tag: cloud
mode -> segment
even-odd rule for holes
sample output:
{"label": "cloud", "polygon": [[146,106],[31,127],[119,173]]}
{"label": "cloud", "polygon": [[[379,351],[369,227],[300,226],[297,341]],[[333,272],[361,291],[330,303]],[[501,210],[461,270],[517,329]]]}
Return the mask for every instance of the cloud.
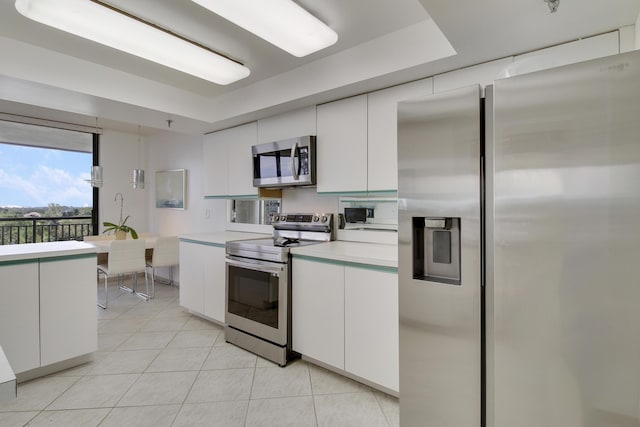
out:
{"label": "cloud", "polygon": [[2,200],[0,203],[7,203],[25,206],[46,206],[50,203],[72,206],[92,206],[92,194],[91,187],[83,180],[88,177],[86,173],[75,176],[62,169],[39,165],[28,178],[13,174],[0,169],[0,188],[3,188],[4,197],[9,197],[14,200]]}

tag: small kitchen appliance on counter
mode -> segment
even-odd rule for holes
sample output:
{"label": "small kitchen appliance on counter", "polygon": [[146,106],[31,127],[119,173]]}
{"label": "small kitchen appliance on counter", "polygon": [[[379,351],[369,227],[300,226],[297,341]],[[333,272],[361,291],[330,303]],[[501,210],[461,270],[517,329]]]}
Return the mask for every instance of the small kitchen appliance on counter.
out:
{"label": "small kitchen appliance on counter", "polygon": [[273,225],[274,230],[272,238],[251,240],[231,241],[226,243],[226,291],[225,340],[283,366],[294,356],[291,349],[291,273],[290,248],[322,243],[335,240],[334,214],[321,213],[294,214],[278,214],[274,216]]}

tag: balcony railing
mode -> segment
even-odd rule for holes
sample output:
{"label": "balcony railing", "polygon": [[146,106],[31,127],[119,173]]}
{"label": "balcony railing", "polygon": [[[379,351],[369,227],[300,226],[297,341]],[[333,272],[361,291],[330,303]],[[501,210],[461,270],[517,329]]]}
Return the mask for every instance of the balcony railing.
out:
{"label": "balcony railing", "polygon": [[40,217],[18,218],[0,218],[0,245],[30,243],[49,242],[67,240],[75,240],[82,241],[84,236],[93,234],[92,216],[77,216],[75,217]]}

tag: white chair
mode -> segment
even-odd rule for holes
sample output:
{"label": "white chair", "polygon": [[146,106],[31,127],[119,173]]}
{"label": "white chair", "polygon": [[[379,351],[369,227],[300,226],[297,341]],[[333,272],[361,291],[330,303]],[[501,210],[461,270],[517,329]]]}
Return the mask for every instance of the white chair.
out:
{"label": "white chair", "polygon": [[152,299],[155,293],[155,269],[163,267],[169,267],[169,285],[173,285],[173,266],[178,265],[179,263],[179,241],[177,236],[162,236],[157,238],[155,242],[151,259],[147,264],[147,268],[151,268]]}
{"label": "white chair", "polygon": [[[133,292],[140,297],[146,300],[149,300],[149,288],[145,258],[145,241],[141,239],[128,239],[124,240],[113,240],[110,244],[107,264],[98,264],[98,275],[104,274],[105,302],[104,306],[99,303],[97,305],[105,310],[108,306],[108,277],[118,277],[118,285],[123,289]],[[121,280],[124,274],[133,274],[135,284],[135,276],[139,272],[144,272],[145,276],[146,290],[146,294],[138,292],[135,285],[133,289],[128,289],[121,285]]]}

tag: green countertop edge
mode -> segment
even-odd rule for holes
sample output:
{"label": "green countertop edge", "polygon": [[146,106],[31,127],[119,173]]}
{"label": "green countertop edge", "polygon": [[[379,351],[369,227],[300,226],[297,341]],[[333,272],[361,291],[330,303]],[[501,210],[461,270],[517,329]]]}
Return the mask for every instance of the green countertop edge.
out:
{"label": "green countertop edge", "polygon": [[376,191],[346,191],[324,192],[317,192],[317,195],[322,196],[380,196],[387,195],[385,196],[397,195],[397,190],[378,190]]}
{"label": "green countertop edge", "polygon": [[216,243],[212,242],[208,242],[197,240],[190,239],[186,238],[181,238],[179,239],[181,242],[190,243],[203,245],[217,247],[221,248],[225,248],[225,244]]}
{"label": "green countertop edge", "polygon": [[71,255],[68,255],[48,257],[36,257],[32,258],[15,260],[7,261],[0,261],[0,266],[7,266],[25,264],[43,262],[53,262],[85,258],[97,258],[97,254],[93,252],[91,253]]}
{"label": "green countertop edge", "polygon": [[259,199],[259,197],[256,193],[256,195],[229,195],[209,196],[204,196],[204,199]]}
{"label": "green countertop edge", "polygon": [[90,253],[70,255],[66,255],[50,257],[39,258],[37,259],[41,262],[51,262],[71,260],[75,259],[90,258],[92,257],[97,259],[97,253],[93,252],[95,253]]}
{"label": "green countertop edge", "polygon": [[313,256],[293,254],[293,258],[296,259],[306,260],[316,262],[329,264],[346,266],[390,273],[397,274],[398,270],[397,267],[393,267],[383,266],[373,264],[359,263],[349,261],[345,261],[332,259]]}
{"label": "green countertop edge", "polygon": [[24,264],[36,263],[40,262],[38,258],[30,258],[28,259],[23,259],[7,261],[0,261],[0,267],[3,266],[8,266]]}

